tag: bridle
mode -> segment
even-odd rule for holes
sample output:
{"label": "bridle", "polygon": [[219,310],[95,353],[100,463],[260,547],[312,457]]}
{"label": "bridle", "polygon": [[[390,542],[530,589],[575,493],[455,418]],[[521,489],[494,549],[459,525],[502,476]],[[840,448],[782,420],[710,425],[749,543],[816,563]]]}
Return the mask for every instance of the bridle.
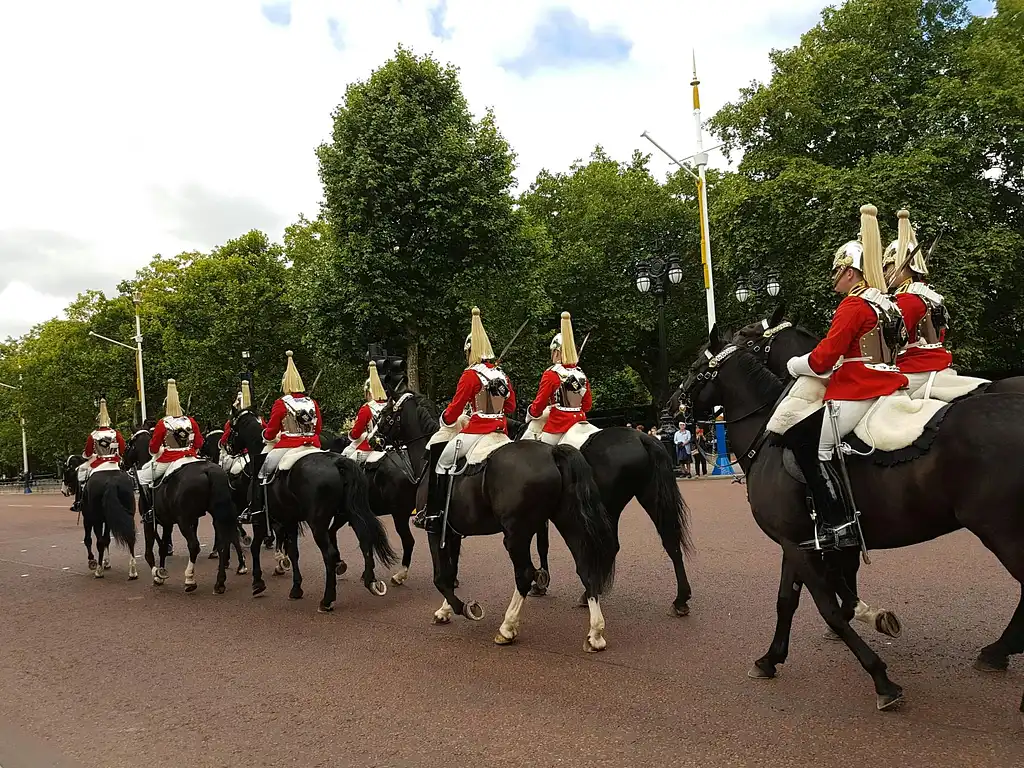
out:
{"label": "bridle", "polygon": [[429,459],[425,459],[421,468],[418,473],[414,471],[407,455],[408,448],[420,442],[428,440],[433,435],[428,432],[400,443],[392,437],[392,430],[398,434],[402,435],[402,413],[406,401],[413,397],[412,393],[407,392],[397,399],[388,403],[382,410],[372,433],[367,438],[377,437],[386,445],[395,448],[405,460],[404,463],[410,471],[406,476],[415,486],[419,485],[429,466]]}
{"label": "bridle", "polygon": [[770,353],[775,336],[782,331],[786,330],[793,327],[793,323],[789,321],[784,321],[773,327],[769,327],[768,320],[764,318],[761,323],[764,331],[759,339],[748,339],[746,342],[746,348],[757,355],[765,365],[767,365]]}

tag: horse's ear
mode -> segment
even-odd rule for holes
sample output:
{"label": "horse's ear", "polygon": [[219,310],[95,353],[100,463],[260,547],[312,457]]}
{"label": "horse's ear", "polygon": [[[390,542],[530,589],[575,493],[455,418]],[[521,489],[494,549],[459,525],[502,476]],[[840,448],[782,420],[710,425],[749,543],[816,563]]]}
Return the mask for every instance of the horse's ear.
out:
{"label": "horse's ear", "polygon": [[717,324],[717,322],[711,329],[709,333],[709,350],[716,352],[720,351],[722,344],[722,340],[721,333]]}
{"label": "horse's ear", "polygon": [[769,321],[769,327],[774,327],[780,324],[784,321],[786,308],[786,302],[782,301],[776,307]]}

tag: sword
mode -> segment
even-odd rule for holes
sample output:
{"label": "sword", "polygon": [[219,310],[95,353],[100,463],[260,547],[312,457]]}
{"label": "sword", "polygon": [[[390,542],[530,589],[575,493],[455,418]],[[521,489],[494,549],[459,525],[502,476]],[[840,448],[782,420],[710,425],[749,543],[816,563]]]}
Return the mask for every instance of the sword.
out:
{"label": "sword", "polygon": [[496,365],[500,365],[504,357],[530,321],[528,317],[520,326],[512,338],[501,352],[496,362]]}
{"label": "sword", "polygon": [[319,380],[322,373],[322,368],[317,374],[312,385],[307,393],[307,395],[311,396]]}
{"label": "sword", "polygon": [[845,461],[845,456],[841,448],[842,443],[838,427],[838,413],[835,409],[833,402],[829,401],[827,405],[830,420],[835,438],[836,452],[839,458],[840,472],[848,500],[853,508],[854,518],[860,544],[862,557],[866,566],[872,564],[868,555],[865,540],[859,518],[861,514],[857,507],[847,469]]}
{"label": "sword", "polygon": [[939,232],[928,251],[925,258],[926,265],[931,258],[939,241],[944,233],[946,227],[942,227]]}
{"label": "sword", "polygon": [[588,331],[583,341],[578,349],[577,353],[577,357],[581,356],[584,349],[591,335],[592,331]]}
{"label": "sword", "polygon": [[448,484],[446,496],[445,505],[442,516],[442,527],[439,548],[444,549],[446,545],[447,522],[454,481],[454,470],[458,459],[462,441],[461,437],[456,437],[455,440],[454,462],[446,474],[448,475]]}

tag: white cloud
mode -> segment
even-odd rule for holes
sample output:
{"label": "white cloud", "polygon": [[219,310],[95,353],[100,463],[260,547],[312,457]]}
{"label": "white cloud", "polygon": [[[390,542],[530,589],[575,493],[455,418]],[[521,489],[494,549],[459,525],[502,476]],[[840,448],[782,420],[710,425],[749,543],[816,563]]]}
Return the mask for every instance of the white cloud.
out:
{"label": "white cloud", "polygon": [[[253,226],[267,229],[275,239],[300,212],[315,216],[322,196],[313,149],[330,135],[332,113],[349,82],[367,77],[401,43],[459,66],[468,99],[476,113],[493,106],[501,128],[518,154],[520,188],[527,186],[541,168],[563,169],[599,144],[623,160],[635,149],[654,151],[639,135],[645,129],[679,157],[694,152],[694,130],[690,102],[690,50],[696,48],[705,118],[752,79],[769,76],[768,50],[792,45],[815,21],[823,0],[725,0],[716,4],[659,0],[519,0],[514,7],[496,0],[448,0],[444,18],[445,40],[431,35],[431,10],[440,0],[292,0],[288,25],[270,22],[260,0],[97,0],[85,3],[36,0],[4,4],[0,17],[0,106],[5,118],[0,143],[0,332],[21,332],[56,312],[69,295],[86,288],[110,289],[155,254],[210,247]],[[629,61],[612,67],[589,65],[570,70],[541,69],[526,79],[501,67],[527,49],[534,25],[555,7],[567,7],[596,29],[617,29],[632,42]],[[24,244],[25,233],[48,233],[46,270],[36,267],[37,243]],[[664,173],[669,163],[655,156],[654,169]],[[59,278],[46,275],[63,260]]]}

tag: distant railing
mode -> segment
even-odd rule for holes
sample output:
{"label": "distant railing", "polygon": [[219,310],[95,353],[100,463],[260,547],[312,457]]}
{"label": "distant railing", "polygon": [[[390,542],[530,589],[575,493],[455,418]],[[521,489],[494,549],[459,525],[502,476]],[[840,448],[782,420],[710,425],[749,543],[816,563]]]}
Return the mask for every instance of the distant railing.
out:
{"label": "distant railing", "polygon": [[[59,493],[61,483],[59,479],[52,478],[50,479],[40,479],[34,480],[31,486],[32,493],[42,493],[46,494]],[[24,480],[6,480],[0,482],[0,495],[24,494],[25,490]]]}

